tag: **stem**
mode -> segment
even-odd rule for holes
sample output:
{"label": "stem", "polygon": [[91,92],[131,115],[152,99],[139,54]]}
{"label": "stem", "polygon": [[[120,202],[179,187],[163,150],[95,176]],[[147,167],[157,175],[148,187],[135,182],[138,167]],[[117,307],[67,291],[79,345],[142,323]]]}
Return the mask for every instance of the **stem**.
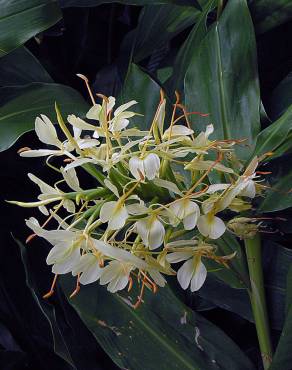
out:
{"label": "stem", "polygon": [[251,286],[249,293],[258,338],[263,364],[264,370],[269,369],[272,361],[272,346],[270,336],[270,331],[267,310],[264,287],[263,271],[262,266],[261,243],[260,235],[258,234],[252,239],[246,239],[244,240],[248,266]]}

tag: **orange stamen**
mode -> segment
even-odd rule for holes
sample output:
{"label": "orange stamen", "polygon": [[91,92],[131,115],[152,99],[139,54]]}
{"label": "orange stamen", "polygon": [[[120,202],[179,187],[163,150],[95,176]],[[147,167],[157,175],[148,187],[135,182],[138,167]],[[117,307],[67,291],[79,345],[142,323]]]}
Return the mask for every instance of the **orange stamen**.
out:
{"label": "orange stamen", "polygon": [[44,295],[43,296],[44,299],[48,299],[50,297],[54,294],[54,289],[56,284],[57,278],[57,276],[59,275],[55,274],[51,287],[49,291],[49,292]]}

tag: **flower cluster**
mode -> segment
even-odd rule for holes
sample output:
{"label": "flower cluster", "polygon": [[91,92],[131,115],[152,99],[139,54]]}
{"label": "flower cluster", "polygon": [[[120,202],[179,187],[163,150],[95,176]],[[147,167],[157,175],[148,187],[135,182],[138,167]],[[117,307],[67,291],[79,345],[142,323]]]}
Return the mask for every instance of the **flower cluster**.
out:
{"label": "flower cluster", "polygon": [[[234,147],[240,141],[232,140],[212,140],[213,127],[210,123],[203,132],[195,133],[189,122],[189,114],[178,101],[174,106],[171,119],[166,123],[166,102],[163,93],[149,131],[142,131],[130,124],[130,119],[139,114],[130,110],[137,102],[131,101],[116,108],[115,98],[102,96],[102,103],[93,105],[86,115],[87,120],[69,114],[66,123],[56,105],[57,119],[65,140],[59,139],[56,129],[48,117],[42,115],[35,120],[35,131],[40,141],[47,145],[44,149],[31,150],[27,148],[19,153],[23,157],[47,157],[47,164],[60,174],[60,180],[52,187],[31,173],[27,175],[40,189],[38,200],[31,203],[11,202],[24,207],[38,207],[43,214],[49,217],[42,227],[34,217],[25,222],[35,235],[43,237],[53,246],[46,260],[55,275],[70,273],[77,277],[76,294],[80,284],[88,284],[98,281],[113,293],[126,288],[130,289],[135,279],[142,289],[136,305],[140,304],[145,286],[155,292],[158,286],[163,287],[166,282],[165,275],[176,275],[179,283],[184,290],[190,287],[191,291],[199,290],[206,279],[207,271],[204,262],[210,258],[228,269],[228,262],[234,255],[217,255],[216,239],[220,238],[227,229],[234,234],[238,228],[242,236],[245,224],[250,226],[249,232],[256,231],[257,224],[250,224],[250,219],[237,217],[237,213],[251,209],[251,201],[262,189],[256,170],[260,159],[254,157],[245,169],[235,156]],[[95,179],[97,186],[89,189],[82,188],[82,171],[86,171]],[[48,230],[44,227],[51,220],[58,224],[57,228]]]}

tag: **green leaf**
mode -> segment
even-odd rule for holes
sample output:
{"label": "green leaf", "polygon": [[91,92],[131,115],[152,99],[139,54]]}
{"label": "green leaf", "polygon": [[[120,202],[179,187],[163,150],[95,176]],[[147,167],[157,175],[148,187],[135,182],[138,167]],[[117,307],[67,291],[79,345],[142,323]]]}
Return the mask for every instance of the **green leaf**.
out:
{"label": "green leaf", "polygon": [[0,59],[0,86],[7,86],[24,85],[33,82],[44,82],[49,83],[53,81],[47,72],[39,62],[33,55],[29,50],[22,46],[16,49],[10,53],[6,55]]}
{"label": "green leaf", "polygon": [[127,102],[131,100],[136,100],[139,104],[133,107],[133,111],[143,114],[143,116],[136,116],[133,121],[133,125],[139,127],[140,130],[145,130],[149,129],[153,118],[160,100],[160,87],[158,83],[149,75],[141,70],[137,65],[131,63],[128,70],[123,86],[122,90],[119,97],[119,103],[123,103]]}
{"label": "green leaf", "polygon": [[292,4],[290,0],[250,0],[249,5],[250,9],[255,25],[257,33],[263,33],[272,29],[275,27],[292,19]]}
{"label": "green leaf", "polygon": [[289,369],[291,366],[292,358],[292,354],[291,350],[292,346],[292,265],[287,276],[287,292],[286,296],[287,300],[286,304],[287,304],[286,320],[281,334],[280,339],[275,352],[270,370],[276,370]]}
{"label": "green leaf", "polygon": [[[280,244],[263,239],[263,260],[265,283],[265,289],[267,298],[267,302],[272,327],[277,330],[281,330],[284,324],[285,306],[286,282],[288,270],[292,263],[292,250],[284,247]],[[224,283],[222,279],[219,280],[214,274],[210,273],[207,278],[206,282],[198,292],[199,296],[221,308],[235,313],[248,320],[253,322],[253,317],[250,305],[249,297],[247,291],[243,289],[236,289],[231,287],[230,284]]]}
{"label": "green leaf", "polygon": [[64,115],[71,113],[82,115],[88,108],[88,106],[79,93],[69,87],[56,84],[33,83],[28,85],[17,87],[8,87],[0,89],[0,96],[3,94],[10,94],[13,98],[0,107],[0,151],[6,150],[15,142],[20,135],[34,128],[34,122],[37,115],[42,114],[48,115],[53,121],[55,120],[54,103],[57,101]]}
{"label": "green leaf", "polygon": [[292,103],[292,72],[290,72],[280,83],[273,91],[273,92],[270,99],[269,109],[270,117],[274,120],[278,119],[289,107]]}
{"label": "green leaf", "polygon": [[[253,156],[257,155],[258,156],[262,155],[268,152],[273,152],[279,148],[285,141],[292,128],[292,104],[283,115],[276,121],[260,132],[257,137],[256,144]],[[275,157],[275,155],[267,158],[269,160]],[[277,156],[283,153],[278,151]],[[288,150],[290,148],[285,146],[285,150]],[[291,142],[290,145],[291,148]]]}
{"label": "green leaf", "polygon": [[268,191],[265,197],[261,203],[259,209],[260,212],[273,212],[286,209],[292,206],[292,171],[290,170],[287,174],[282,172],[278,173],[278,175],[276,178],[276,182],[273,178],[272,185],[272,190]]}
{"label": "green leaf", "polygon": [[124,5],[140,5],[138,6],[161,4],[172,4],[186,6],[192,6],[196,7],[200,10],[200,3],[196,0],[60,0],[60,6],[65,8],[68,7],[92,7],[107,3],[120,3]]}
{"label": "green leaf", "polygon": [[236,255],[230,260],[228,264],[230,268],[223,268],[218,271],[213,273],[216,277],[223,281],[233,288],[241,289],[245,289],[249,287],[249,276],[246,264],[245,256],[240,245],[235,237],[229,232],[225,232],[223,236],[219,239],[214,242],[217,246],[219,255],[229,255],[236,252]]}
{"label": "green leaf", "polygon": [[54,351],[75,369],[75,367],[69,351],[64,340],[57,323],[56,316],[55,308],[42,298],[40,300],[36,292],[37,291],[37,287],[34,281],[32,271],[28,271],[31,267],[28,258],[25,246],[21,242],[14,238],[20,249],[22,262],[24,267],[26,278],[26,284],[30,291],[40,311],[43,315],[43,318],[48,321],[51,331],[53,339],[54,345]]}
{"label": "green leaf", "polygon": [[218,22],[215,22],[197,49],[194,48],[192,60],[185,77],[185,100],[188,111],[198,111],[211,114],[209,118],[192,117],[192,121],[199,130],[205,129],[206,125],[211,121],[214,125],[215,131],[213,138],[222,139],[246,139],[246,147],[238,148],[238,153],[242,159],[247,158],[254,145],[255,138],[259,130],[260,118],[259,114],[260,108],[260,99],[256,55],[256,47],[253,26],[247,5],[245,0],[234,0],[228,2]]}
{"label": "green leaf", "polygon": [[157,49],[165,47],[170,40],[180,32],[195,22],[200,14],[200,11],[193,8],[194,7],[179,6],[171,4],[172,5],[153,5],[145,6],[140,16],[137,28],[131,32],[126,36],[127,42],[133,44],[133,58],[134,62],[138,62],[144,59],[153,53]]}
{"label": "green leaf", "polygon": [[55,24],[62,16],[58,3],[54,0],[7,0],[1,2],[0,9],[0,57],[8,53],[19,46],[23,44],[32,37]]}
{"label": "green leaf", "polygon": [[[144,302],[137,310],[133,309],[131,298],[128,293],[110,294],[102,287],[97,284],[92,284],[83,287],[78,295],[69,301],[100,344],[118,366],[123,368],[136,369],[144,368],[148,370],[157,369],[158,363],[161,370],[178,369],[200,369],[205,370],[222,368],[223,369],[253,369],[253,365],[230,339],[219,329],[196,313],[189,309],[177,299],[168,287],[162,288],[155,294],[146,291]],[[61,278],[62,287],[67,297],[74,288],[74,283],[70,277]],[[138,293],[135,289],[130,294],[135,298]]]}
{"label": "green leaf", "polygon": [[198,48],[201,42],[205,36],[207,32],[207,28],[206,23],[208,14],[215,6],[216,0],[209,0],[205,5],[202,12],[198,15],[196,24],[193,27],[188,37],[185,41],[180,48],[175,60],[173,69],[174,69],[171,79],[168,81],[167,85],[172,92],[178,90],[181,94],[183,91],[183,85],[184,79],[188,66],[192,63],[192,59],[194,52],[194,50]]}

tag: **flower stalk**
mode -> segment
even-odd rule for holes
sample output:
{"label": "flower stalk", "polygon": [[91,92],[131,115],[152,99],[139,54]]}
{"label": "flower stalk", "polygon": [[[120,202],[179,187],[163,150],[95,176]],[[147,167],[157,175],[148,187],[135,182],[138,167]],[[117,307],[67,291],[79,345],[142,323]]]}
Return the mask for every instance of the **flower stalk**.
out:
{"label": "flower stalk", "polygon": [[246,253],[249,272],[251,286],[249,293],[256,328],[263,364],[264,370],[269,369],[272,361],[272,348],[268,316],[265,295],[262,263],[261,240],[259,233],[257,233],[253,239],[245,239],[244,241]]}

